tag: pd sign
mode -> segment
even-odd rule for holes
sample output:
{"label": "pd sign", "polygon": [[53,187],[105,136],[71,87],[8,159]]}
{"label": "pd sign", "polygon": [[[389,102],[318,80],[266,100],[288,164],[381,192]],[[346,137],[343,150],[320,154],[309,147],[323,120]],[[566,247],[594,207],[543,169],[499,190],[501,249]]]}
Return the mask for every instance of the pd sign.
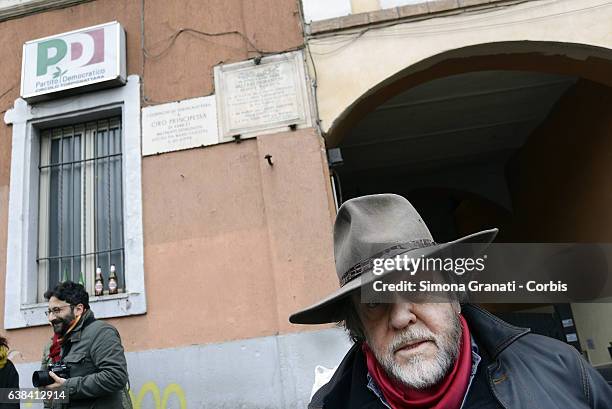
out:
{"label": "pd sign", "polygon": [[57,92],[77,89],[81,91],[91,88],[124,84],[126,76],[125,59],[125,33],[119,23],[113,22],[27,42],[23,48],[21,95],[24,99],[32,101]]}

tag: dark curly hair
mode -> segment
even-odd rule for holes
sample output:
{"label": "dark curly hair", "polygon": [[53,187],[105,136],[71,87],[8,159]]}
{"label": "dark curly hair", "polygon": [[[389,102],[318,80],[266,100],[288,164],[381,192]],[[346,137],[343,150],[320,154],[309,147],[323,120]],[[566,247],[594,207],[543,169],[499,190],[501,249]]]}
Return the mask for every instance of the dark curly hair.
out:
{"label": "dark curly hair", "polygon": [[71,281],[66,281],[60,283],[54,288],[45,292],[44,296],[47,300],[53,297],[55,297],[72,305],[82,304],[85,309],[89,309],[89,296],[83,285],[75,283]]}
{"label": "dark curly hair", "polygon": [[8,348],[9,347],[7,339],[4,337],[0,336],[0,346],[4,346]]}
{"label": "dark curly hair", "polygon": [[340,307],[342,320],[338,322],[338,326],[343,327],[348,333],[348,335],[353,342],[358,343],[364,342],[366,340],[365,331],[352,298],[347,296],[343,301]]}

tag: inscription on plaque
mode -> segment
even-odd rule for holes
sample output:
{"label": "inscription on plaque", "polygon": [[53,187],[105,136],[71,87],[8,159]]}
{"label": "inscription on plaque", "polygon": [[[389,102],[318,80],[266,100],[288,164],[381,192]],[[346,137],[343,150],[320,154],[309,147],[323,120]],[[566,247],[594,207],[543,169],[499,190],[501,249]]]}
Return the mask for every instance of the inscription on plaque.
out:
{"label": "inscription on plaque", "polygon": [[219,143],[217,125],[216,102],[213,95],[143,108],[142,112],[143,130],[143,156],[210,145]]}
{"label": "inscription on plaque", "polygon": [[232,140],[234,136],[239,134],[242,138],[252,136],[263,131],[285,130],[288,125],[301,125],[309,123],[309,107],[306,88],[303,59],[300,51],[263,58],[258,65],[251,61],[215,67],[215,78],[222,135],[222,140]]}

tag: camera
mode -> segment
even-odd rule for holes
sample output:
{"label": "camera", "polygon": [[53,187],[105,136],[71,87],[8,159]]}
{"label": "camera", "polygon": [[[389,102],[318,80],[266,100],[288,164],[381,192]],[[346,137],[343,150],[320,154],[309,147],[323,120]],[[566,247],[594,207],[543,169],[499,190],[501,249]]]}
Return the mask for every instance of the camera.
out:
{"label": "camera", "polygon": [[34,387],[43,387],[54,383],[55,382],[51,376],[50,376],[49,372],[54,372],[58,376],[62,378],[70,378],[70,371],[68,366],[64,362],[59,362],[48,365],[47,370],[39,370],[34,372],[32,376],[32,383]]}

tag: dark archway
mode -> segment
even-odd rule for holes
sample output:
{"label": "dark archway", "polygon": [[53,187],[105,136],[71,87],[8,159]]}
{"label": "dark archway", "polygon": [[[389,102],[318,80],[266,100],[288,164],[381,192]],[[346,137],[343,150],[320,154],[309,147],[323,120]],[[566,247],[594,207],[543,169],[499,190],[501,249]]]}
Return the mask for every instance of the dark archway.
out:
{"label": "dark archway", "polygon": [[[575,44],[549,43],[495,43],[449,51],[414,65],[380,83],[349,107],[333,125],[326,137],[328,147],[340,147],[344,160],[343,166],[333,170],[342,184],[343,199],[366,194],[393,192],[409,198],[432,227],[435,239],[445,241],[485,228],[501,227],[500,242],[612,242],[612,192],[609,188],[609,176],[612,172],[612,83],[612,54],[609,50]],[[575,315],[575,321],[586,326],[580,337],[605,342],[600,334],[584,323],[596,316],[601,321],[610,309],[593,310],[585,308]],[[557,322],[570,316],[559,314],[560,308],[548,305],[536,311]],[[489,307],[503,313],[532,306],[502,304]]]}
{"label": "dark archway", "polygon": [[363,95],[346,109],[332,124],[325,136],[327,148],[332,148],[338,146],[351,128],[366,115],[391,98],[408,89],[432,80],[469,72],[499,70],[528,71],[579,77],[607,86],[612,86],[612,78],[609,74],[612,67],[612,50],[582,44],[550,42],[496,42],[476,45],[453,50],[433,56],[408,67],[383,81]]}

